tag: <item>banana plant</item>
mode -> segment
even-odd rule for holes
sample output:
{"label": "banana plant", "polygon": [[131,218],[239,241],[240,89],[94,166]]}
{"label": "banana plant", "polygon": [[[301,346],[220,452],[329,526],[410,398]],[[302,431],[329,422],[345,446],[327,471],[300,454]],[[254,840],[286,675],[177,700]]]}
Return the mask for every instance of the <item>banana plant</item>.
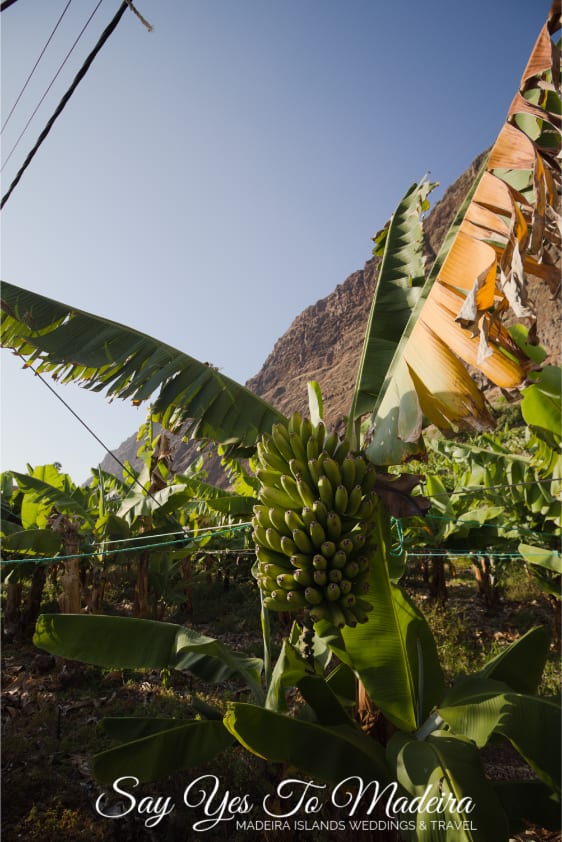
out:
{"label": "banana plant", "polygon": [[[15,481],[20,500],[19,511],[19,524],[2,523],[3,539],[4,572],[8,574],[8,585],[31,578],[31,601],[30,610],[36,619],[48,567],[55,563],[60,565],[62,592],[60,596],[62,611],[80,611],[82,585],[80,575],[80,562],[78,556],[80,544],[92,538],[95,520],[92,514],[92,500],[95,494],[90,490],[76,487],[69,476],[61,472],[55,464],[30,468],[28,473],[9,472],[10,482]],[[20,559],[10,564],[11,559],[16,558],[23,553],[30,559],[30,564],[22,564]],[[40,563],[41,555],[49,561]],[[59,557],[60,561],[52,562]]]}
{"label": "banana plant", "polygon": [[[449,494],[440,476],[429,473],[425,475],[425,492],[431,502],[431,508],[424,519],[417,518],[401,522],[401,550],[406,553],[406,563],[411,551],[415,557],[422,556],[428,548],[422,566],[431,597],[445,603],[448,596],[445,573],[447,563],[454,576],[455,568],[447,553],[471,556],[476,577],[480,586],[480,564],[487,565],[489,548],[504,544],[506,552],[510,547],[502,539],[501,520],[504,514],[504,506],[487,504],[485,500],[474,499],[473,495],[461,492],[465,485],[458,482]],[[481,587],[480,592],[491,605],[497,597],[496,584],[490,582],[487,588]],[[475,548],[480,548],[482,555],[474,557]]]}
{"label": "banana plant", "polygon": [[[41,558],[51,558],[61,551],[61,536],[46,527],[41,529],[35,522],[27,522],[25,528],[22,522],[22,504],[25,496],[15,483],[11,472],[4,472],[0,478],[0,499],[2,510],[2,518],[0,526],[0,535],[2,539],[1,557],[3,562],[1,572],[6,594],[4,609],[4,624],[5,634],[9,637],[17,637],[28,634],[33,629],[40,611],[41,601],[47,573],[47,564],[41,562]],[[30,582],[28,594],[23,606],[23,586],[26,581]],[[7,559],[14,560],[10,564]]]}
{"label": "banana plant", "polygon": [[560,28],[559,3],[554,2],[537,40],[501,131],[446,237],[401,336],[389,366],[383,361],[384,381],[368,373],[375,382],[366,453],[375,464],[396,464],[424,451],[421,432],[424,418],[442,430],[473,429],[480,430],[493,427],[493,419],[467,365],[483,373],[491,382],[506,390],[520,387],[534,363],[534,352],[517,331],[507,330],[501,321],[509,308],[517,319],[534,315],[527,297],[527,276],[532,276],[555,292],[559,285],[560,265],[559,205],[560,171],[556,158],[560,148],[560,51],[554,40]]}
{"label": "banana plant", "polygon": [[[483,436],[484,447],[459,442],[435,441],[433,446],[449,459],[455,484],[454,495],[455,504],[447,514],[451,522],[455,522],[455,508],[459,520],[478,519],[478,512],[469,513],[473,507],[474,489],[478,489],[478,500],[480,515],[486,510],[484,503],[496,510],[494,527],[482,536],[489,544],[506,545],[507,549],[524,548],[522,555],[540,584],[552,599],[555,614],[559,615],[559,583],[562,572],[559,555],[556,551],[560,537],[562,506],[561,463],[562,457],[562,370],[555,366],[548,366],[533,375],[533,382],[523,390],[522,413],[527,425],[527,445],[530,455],[514,454],[490,437]],[[444,500],[443,488],[437,499]]]}
{"label": "banana plant", "polygon": [[[417,506],[411,494],[417,478],[392,478],[379,471],[367,491],[361,482],[370,473],[365,463],[388,466],[420,451],[424,420],[445,428],[491,425],[492,419],[481,393],[462,362],[468,362],[504,388],[520,387],[534,361],[497,320],[509,303],[518,317],[526,316],[524,269],[551,283],[558,271],[547,262],[545,244],[556,244],[554,188],[557,176],[550,125],[556,126],[556,51],[550,38],[557,25],[554,7],[533,53],[507,121],[424,286],[420,277],[419,209],[425,206],[427,186],[408,193],[383,236],[397,259],[384,258],[348,427],[349,459],[333,460],[341,442],[322,430],[323,451],[309,454],[278,412],[212,368],[142,334],[7,284],[3,288],[3,342],[39,369],[111,395],[142,402],[159,389],[152,413],[166,427],[177,431],[191,418],[191,434],[221,442],[231,456],[265,455],[259,468],[258,506],[275,510],[275,523],[263,527],[253,509],[260,585],[270,607],[303,613],[301,648],[288,641],[264,688],[254,672],[251,678],[255,701],[231,705],[225,716],[178,726],[134,722],[119,732],[133,738],[96,766],[105,781],[119,768],[130,768],[131,751],[142,772],[153,776],[213,753],[234,740],[260,756],[299,766],[303,771],[332,782],[342,769],[365,778],[395,782],[397,791],[415,799],[425,784],[437,796],[473,792],[476,826],[450,831],[415,829],[412,839],[507,840],[508,821],[500,795],[482,774],[477,749],[495,734],[509,739],[533,767],[547,788],[557,789],[554,742],[556,705],[545,705],[522,688],[516,666],[545,662],[548,641],[542,630],[522,639],[485,673],[447,693],[428,624],[400,587],[391,582],[388,566],[390,513],[400,517]],[[183,628],[131,626],[128,635],[106,623],[114,618],[46,616],[38,622],[36,644],[67,657],[188,669],[209,676],[247,669],[213,641],[201,640]],[[381,742],[374,739],[367,716],[363,730],[347,713],[356,696],[342,695],[341,684],[363,687],[367,713],[383,716],[387,734]],[[396,304],[400,315],[382,366],[395,350],[386,374],[371,377],[377,344],[388,340],[379,329],[379,312]],[[296,524],[282,542],[283,520],[308,517],[316,500],[307,492],[305,473],[333,508],[324,524],[311,520],[309,536]],[[304,722],[277,709],[287,680],[296,684],[308,706]],[[319,648],[337,656],[341,667],[324,677]],[[275,553],[282,571],[271,578],[264,552]],[[349,488],[333,479],[342,473],[362,480]],[[362,415],[372,413],[365,436],[357,435]],[[535,737],[531,744],[520,724],[527,717]],[[294,556],[304,574],[292,573],[287,566]],[[316,577],[309,562],[315,557],[321,573]],[[361,554],[345,561],[338,553]],[[306,607],[307,593],[317,607]],[[295,459],[297,476],[288,476]],[[333,578],[320,585],[327,570]],[[271,441],[282,450],[275,456]]]}
{"label": "banana plant", "polygon": [[[313,661],[304,653],[298,623],[284,644],[267,689],[262,689],[260,659],[249,659],[224,647],[221,643],[173,624],[102,616],[43,616],[36,627],[35,644],[51,652],[106,667],[188,670],[206,681],[223,681],[236,675],[248,685],[249,700],[231,703],[223,711],[191,698],[191,715],[185,719],[109,718],[101,724],[117,745],[94,756],[91,763],[98,782],[108,785],[133,769],[140,781],[146,782],[209,763],[222,752],[235,746],[275,763],[289,764],[318,781],[338,787],[343,776],[391,788],[404,804],[426,792],[450,805],[465,795],[464,810],[446,809],[439,818],[463,825],[453,832],[424,830],[431,827],[431,813],[419,812],[416,831],[405,832],[404,839],[475,840],[504,840],[526,820],[537,820],[544,826],[556,826],[556,813],[549,794],[561,792],[557,751],[560,728],[560,707],[556,702],[534,695],[548,651],[548,636],[543,628],[533,629],[485,665],[477,674],[459,677],[452,688],[445,688],[433,644],[423,619],[403,594],[397,601],[390,598],[390,580],[376,609],[387,607],[387,613],[364,627],[362,639],[346,637],[329,626],[319,626]],[[496,786],[484,776],[478,750],[498,738],[508,739],[532,768],[540,782]],[[352,713],[355,700],[353,675],[358,674],[368,683],[370,693],[384,711],[392,734],[385,746],[360,727]],[[303,700],[297,716],[287,716],[286,687],[297,686]],[[411,652],[417,650],[418,676],[411,673]],[[379,564],[372,587],[384,585]],[[369,646],[377,651],[376,658],[368,659]]]}
{"label": "banana plant", "polygon": [[[283,646],[278,661],[262,685],[262,662],[247,660],[216,642],[180,627],[118,618],[46,615],[38,620],[35,644],[59,655],[106,666],[186,669],[207,680],[222,680],[236,672],[248,682],[254,699],[229,705],[225,713],[194,702],[194,709],[204,719],[108,721],[105,727],[121,744],[93,758],[98,781],[108,784],[133,766],[148,780],[208,762],[235,741],[245,749],[272,762],[294,765],[306,774],[337,787],[343,774],[392,788],[402,804],[422,797],[442,798],[444,826],[454,827],[456,836],[433,834],[430,813],[419,812],[417,829],[407,839],[507,840],[511,827],[499,793],[483,774],[478,752],[494,737],[509,739],[544,784],[538,793],[545,804],[550,790],[559,793],[556,751],[552,741],[559,723],[560,705],[533,696],[548,652],[549,641],[545,629],[535,629],[489,663],[480,673],[460,680],[450,691],[445,686],[434,640],[425,619],[403,590],[392,582],[387,562],[390,546],[390,523],[385,508],[367,493],[352,509],[361,511],[359,531],[347,504],[341,504],[339,551],[348,559],[342,568],[329,560],[337,558],[330,541],[323,541],[317,520],[309,535],[320,545],[307,551],[313,564],[305,564],[306,546],[297,556],[278,519],[297,514],[295,495],[290,510],[285,505],[293,487],[287,480],[276,487],[261,467],[259,500],[273,504],[269,510],[272,525],[260,533],[259,505],[255,508],[254,527],[258,560],[258,580],[269,571],[278,528],[281,551],[275,553],[280,565],[284,553],[299,562],[291,576],[288,558],[277,580],[285,598],[260,581],[267,605],[290,612],[294,593],[300,610],[311,593],[330,593],[329,602],[321,606],[315,596]],[[300,448],[304,454],[320,435],[326,447],[331,447],[320,419],[315,427],[293,416],[283,437],[278,428],[257,447],[262,466],[265,446],[292,447],[291,467]],[[376,496],[398,511],[416,504],[406,495],[402,477],[389,479],[366,470],[364,488],[380,488]],[[339,463],[327,456],[330,473],[340,469],[342,483],[332,490],[336,510],[345,497],[343,477],[351,484],[357,479],[360,461],[344,456]],[[358,681],[386,733],[382,739],[375,739],[373,723],[359,722],[353,715]],[[340,570],[341,593],[334,602],[331,585],[324,589],[300,582],[297,571],[311,572]],[[356,609],[361,601],[343,594],[344,576],[363,585],[359,590],[372,609],[362,620]],[[288,715],[284,691],[295,685],[306,703],[298,716]],[[352,568],[367,543],[369,564],[364,571]],[[297,491],[306,503],[307,486],[297,478]],[[305,533],[296,526],[292,531],[295,547]],[[330,512],[324,524],[328,531],[336,513]],[[306,463],[309,472],[318,460],[312,455]]]}

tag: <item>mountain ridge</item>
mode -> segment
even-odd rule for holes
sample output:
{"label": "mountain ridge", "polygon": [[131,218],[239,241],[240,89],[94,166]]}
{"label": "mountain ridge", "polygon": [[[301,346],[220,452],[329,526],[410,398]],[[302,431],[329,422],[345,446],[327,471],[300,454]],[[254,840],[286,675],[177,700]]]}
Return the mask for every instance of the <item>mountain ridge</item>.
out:
{"label": "mountain ridge", "polygon": [[[370,258],[361,269],[354,271],[327,296],[310,305],[297,315],[285,333],[278,339],[258,372],[245,383],[246,387],[288,416],[295,411],[308,413],[307,381],[317,380],[323,393],[326,423],[338,430],[349,409],[378,270],[380,258]],[[480,169],[486,155],[483,151],[456,181],[448,187],[424,220],[425,257],[429,265],[433,262],[456,213]],[[548,361],[557,362],[560,309],[552,306],[551,292],[543,285],[530,283],[530,296],[535,298],[540,339],[549,353]],[[198,455],[198,442],[182,442],[178,437],[172,436],[173,470],[181,474]],[[113,452],[120,462],[127,460],[138,470],[142,464],[136,456],[138,445],[135,432]],[[207,460],[206,467],[211,481],[223,486],[226,480],[216,457]],[[121,475],[122,468],[114,458],[108,454],[101,463],[101,469]]]}

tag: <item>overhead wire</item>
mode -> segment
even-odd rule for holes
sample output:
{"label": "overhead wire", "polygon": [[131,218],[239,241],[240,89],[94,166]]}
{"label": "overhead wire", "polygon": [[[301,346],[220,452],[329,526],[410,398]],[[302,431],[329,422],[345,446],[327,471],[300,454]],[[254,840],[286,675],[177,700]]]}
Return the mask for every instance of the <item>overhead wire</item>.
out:
{"label": "overhead wire", "polygon": [[60,101],[56,109],[38,138],[34,146],[23,163],[0,203],[0,210],[3,208],[42,144],[48,135],[57,119],[64,109],[76,89],[88,71],[94,60],[119,23],[126,10],[130,8],[129,3],[124,0],[113,18],[105,29],[75,77],[71,85]]}
{"label": "overhead wire", "polygon": [[68,1],[42,50],[18,95],[13,105],[0,130],[0,134],[2,134],[22,97],[35,71],[64,17],[72,1],[73,0],[68,0]]}
{"label": "overhead wire", "polygon": [[[202,533],[205,537],[212,533],[221,533],[225,531],[229,531],[235,528],[251,527],[253,522],[247,521],[229,525],[222,525],[206,527],[203,529],[190,529],[180,526],[172,532],[166,533],[159,533],[159,537],[169,537],[182,531],[187,539],[191,537],[195,539],[199,538]],[[146,539],[146,534],[126,538],[114,539],[104,539],[103,544],[105,545],[139,541]]]}
{"label": "overhead wire", "polygon": [[[28,366],[33,372],[66,408],[75,417],[103,448],[139,486],[158,506],[162,505],[151,492],[146,489],[131,470],[115,455],[103,441],[75,411],[56,391],[38,371]],[[404,535],[402,521],[409,519],[392,517],[391,521],[398,531],[398,546],[391,549],[390,554],[394,556],[401,555],[404,550]],[[472,525],[479,526],[484,525],[479,521],[470,521],[439,515],[428,514],[424,515],[424,519],[441,520],[468,526]],[[554,533],[545,533],[518,527],[514,527],[520,532],[539,535],[543,537],[560,537]],[[408,551],[409,555],[420,555],[440,553],[451,555],[448,550],[438,548],[434,550],[424,548],[422,554]],[[487,488],[505,489],[522,485],[531,485],[536,483],[519,483],[490,486]],[[469,491],[484,491],[483,487],[477,486],[473,488],[462,489],[461,493]],[[135,538],[125,538],[107,542],[103,543],[117,543],[121,541],[131,541]],[[485,525],[495,527],[502,526],[502,524],[488,523]],[[175,534],[179,530],[184,528],[178,526],[178,530],[168,534]],[[16,352],[19,357],[25,362],[25,358],[20,354]],[[214,527],[210,529],[222,529],[222,527]],[[436,493],[433,497],[443,496]],[[543,480],[548,483],[553,480]],[[414,524],[409,528],[416,528]],[[89,555],[95,555],[100,553],[93,553]],[[420,524],[418,528],[423,528]]]}
{"label": "overhead wire", "polygon": [[35,108],[2,165],[0,172],[4,169],[20,142],[40,107],[65,65],[101,4],[104,0],[98,0],[98,3],[84,25],[82,29],[69,50],[47,88],[43,94]]}
{"label": "overhead wire", "polygon": [[146,489],[136,476],[109,448],[103,441],[79,415],[49,383],[40,372],[34,369],[28,364],[23,356],[17,352],[14,353],[26,362],[27,366],[65,407],[93,437],[103,448],[121,467],[133,480],[158,506],[162,505],[150,491]]}
{"label": "overhead wire", "polygon": [[[103,441],[66,401],[56,391],[38,371],[28,366],[33,372],[66,408],[75,417],[103,448],[139,486],[158,506],[162,505],[151,492],[146,489],[131,470],[115,455]],[[398,546],[391,549],[391,555],[400,555],[404,550],[404,535],[402,521],[410,518],[398,518],[392,517],[391,519],[398,532]],[[435,520],[442,520],[461,524],[466,526],[471,525],[482,526],[481,521],[469,521],[437,515],[428,514],[423,518]],[[543,533],[536,530],[529,530],[522,527],[516,527],[521,533],[541,535],[543,537],[559,537],[554,533]],[[436,549],[435,551],[426,548],[421,554],[409,551],[409,555],[420,555],[440,553],[447,555],[452,554],[447,550]],[[487,488],[505,489],[522,485],[531,485],[536,483],[519,483],[490,486]],[[473,488],[462,489],[460,493],[486,490],[482,487],[477,486]],[[121,541],[132,541],[137,539],[130,538],[110,540],[103,543],[117,543]],[[176,534],[183,527],[179,527],[172,533],[165,534]],[[25,362],[25,358],[20,354],[16,352],[19,357]],[[487,526],[498,526],[498,524],[486,523]],[[222,527],[213,527],[212,529],[222,529]],[[443,496],[436,493],[433,497]],[[553,480],[543,480],[548,483]],[[96,555],[100,553],[93,553],[89,555]],[[447,494],[454,494],[454,491]],[[138,540],[142,539],[141,535]]]}
{"label": "overhead wire", "polygon": [[3,1],[0,5],[0,12],[4,11],[16,2],[18,1],[16,0],[3,0]]}
{"label": "overhead wire", "polygon": [[[407,551],[408,558],[413,557],[422,557],[433,556],[451,558],[466,558],[486,556],[492,556],[498,559],[506,559],[510,558],[519,559],[525,558],[520,552],[512,552],[496,551],[492,548],[486,548],[478,550],[456,551],[452,551],[441,548],[428,548],[420,551]],[[526,550],[526,555],[541,555],[546,552],[557,552],[553,550],[537,547],[532,549]]]}

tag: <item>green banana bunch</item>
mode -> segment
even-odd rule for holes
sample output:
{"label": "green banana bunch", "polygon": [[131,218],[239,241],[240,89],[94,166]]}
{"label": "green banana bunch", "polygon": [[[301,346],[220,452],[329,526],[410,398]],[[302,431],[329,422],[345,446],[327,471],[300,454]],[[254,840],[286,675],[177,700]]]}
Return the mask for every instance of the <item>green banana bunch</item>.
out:
{"label": "green banana bunch", "polygon": [[314,426],[309,419],[295,412],[286,426],[278,423],[259,442],[257,448],[259,465],[256,474],[260,482],[259,503],[254,507],[253,536],[256,546],[258,583],[264,594],[264,604],[271,610],[290,611],[307,609],[314,622],[324,619],[339,627],[365,622],[372,607],[363,597],[368,589],[369,563],[375,515],[380,500],[374,491],[376,476],[374,466],[361,454],[349,453],[349,443],[326,429],[322,421]]}

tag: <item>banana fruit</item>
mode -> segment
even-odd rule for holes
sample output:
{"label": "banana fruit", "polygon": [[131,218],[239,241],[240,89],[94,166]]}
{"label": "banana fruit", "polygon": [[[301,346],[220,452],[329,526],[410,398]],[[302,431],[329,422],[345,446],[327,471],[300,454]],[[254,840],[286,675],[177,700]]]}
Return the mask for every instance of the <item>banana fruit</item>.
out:
{"label": "banana fruit", "polygon": [[368,589],[369,561],[373,545],[374,517],[380,500],[374,491],[375,469],[362,454],[350,453],[348,442],[328,431],[322,422],[315,426],[308,419],[295,412],[286,425],[278,424],[259,441],[257,449],[259,466],[256,472],[260,485],[258,502],[254,508],[253,535],[257,550],[257,579],[264,596],[264,604],[271,610],[287,611],[307,609],[314,622],[324,619],[339,627],[366,622],[371,606],[363,597]]}

